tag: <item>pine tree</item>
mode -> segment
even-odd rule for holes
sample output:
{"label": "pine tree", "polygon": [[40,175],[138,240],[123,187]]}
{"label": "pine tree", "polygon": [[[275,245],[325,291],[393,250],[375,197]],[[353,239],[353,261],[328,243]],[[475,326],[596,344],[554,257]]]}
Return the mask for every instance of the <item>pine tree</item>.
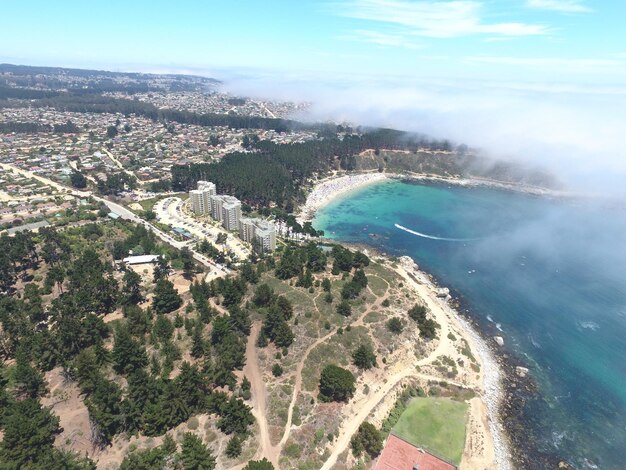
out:
{"label": "pine tree", "polygon": [[362,344],[352,353],[353,363],[360,369],[369,369],[376,366],[376,356],[373,351],[371,345]]}
{"label": "pine tree", "polygon": [[215,468],[215,459],[210,450],[202,441],[199,437],[189,432],[186,432],[183,437],[181,456],[182,465],[184,470],[211,470]]}
{"label": "pine tree", "polygon": [[5,463],[7,469],[36,468],[37,463],[45,453],[51,450],[55,435],[59,432],[59,418],[54,415],[46,408],[42,408],[38,401],[32,398],[14,402],[7,412],[3,427],[4,435],[0,445],[0,462]]}
{"label": "pine tree", "polygon": [[127,269],[124,275],[122,280],[123,284],[123,302],[128,305],[129,304],[136,304],[140,303],[143,299],[141,291],[141,276],[131,269]]}
{"label": "pine tree", "polygon": [[165,279],[160,279],[155,286],[153,304],[154,309],[158,314],[169,313],[179,308],[182,304],[182,300],[178,292],[170,281]]}
{"label": "pine tree", "polygon": [[229,441],[226,448],[226,455],[231,458],[236,458],[241,454],[242,450],[242,446],[241,439],[235,434]]}
{"label": "pine tree", "polygon": [[116,372],[121,373],[129,373],[135,370],[144,368],[148,362],[146,352],[143,346],[133,339],[125,325],[122,325],[117,328],[115,336],[112,354],[113,366]]}
{"label": "pine tree", "polygon": [[198,322],[195,327],[192,338],[192,344],[191,353],[192,357],[197,359],[205,355],[205,344],[202,333],[203,327],[202,329],[202,324]]}

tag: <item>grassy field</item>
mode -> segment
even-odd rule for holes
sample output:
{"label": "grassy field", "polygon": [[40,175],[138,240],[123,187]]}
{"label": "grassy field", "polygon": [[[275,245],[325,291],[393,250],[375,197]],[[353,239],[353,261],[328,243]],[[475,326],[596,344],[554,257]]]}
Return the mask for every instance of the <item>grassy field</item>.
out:
{"label": "grassy field", "polygon": [[430,451],[437,455],[454,463],[459,464],[463,453],[465,438],[468,404],[444,398],[415,398],[408,406],[393,429],[393,433],[417,446]]}

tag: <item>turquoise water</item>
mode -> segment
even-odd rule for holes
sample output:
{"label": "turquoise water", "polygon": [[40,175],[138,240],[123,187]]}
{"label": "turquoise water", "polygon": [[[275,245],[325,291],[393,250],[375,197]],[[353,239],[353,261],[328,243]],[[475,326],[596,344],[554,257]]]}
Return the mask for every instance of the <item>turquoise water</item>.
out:
{"label": "turquoise water", "polygon": [[[392,255],[410,255],[425,270],[436,276],[440,284],[452,288],[462,296],[474,319],[487,330],[505,337],[505,348],[528,365],[539,386],[539,393],[523,405],[522,413],[528,445],[540,451],[560,456],[580,468],[625,469],[626,458],[626,209],[589,202],[554,200],[492,189],[439,186],[390,181],[367,187],[335,201],[319,212],[314,222],[315,227],[325,230],[327,237],[350,242],[366,243]],[[396,223],[418,234],[397,228]]]}

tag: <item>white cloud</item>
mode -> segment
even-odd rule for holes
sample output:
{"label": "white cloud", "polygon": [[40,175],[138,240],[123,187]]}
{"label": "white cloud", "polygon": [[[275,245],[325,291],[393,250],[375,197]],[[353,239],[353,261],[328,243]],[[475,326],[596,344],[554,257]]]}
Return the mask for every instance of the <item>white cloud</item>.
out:
{"label": "white cloud", "polygon": [[531,8],[555,11],[565,13],[587,13],[593,11],[588,6],[584,5],[583,1],[579,0],[527,0],[527,5]]}
{"label": "white cloud", "polygon": [[549,33],[549,28],[544,25],[513,22],[493,23],[485,23],[481,17],[482,3],[477,1],[469,0],[447,1],[423,1],[413,2],[405,0],[351,0],[347,2],[333,4],[335,13],[347,17],[389,24],[402,27],[407,35],[411,35],[438,38],[448,38],[481,34],[501,36],[518,36],[543,35]]}
{"label": "white cloud", "polygon": [[422,45],[416,42],[411,38],[403,34],[386,33],[369,30],[355,30],[349,35],[342,36],[341,38],[344,39],[352,40],[389,47],[398,47],[415,50],[423,47]]}
{"label": "white cloud", "polygon": [[469,56],[465,60],[472,63],[483,63],[516,66],[545,67],[578,68],[605,67],[618,67],[624,65],[622,61],[615,59],[587,58],[561,58],[551,57],[541,58],[533,57],[529,58],[513,57],[489,56]]}

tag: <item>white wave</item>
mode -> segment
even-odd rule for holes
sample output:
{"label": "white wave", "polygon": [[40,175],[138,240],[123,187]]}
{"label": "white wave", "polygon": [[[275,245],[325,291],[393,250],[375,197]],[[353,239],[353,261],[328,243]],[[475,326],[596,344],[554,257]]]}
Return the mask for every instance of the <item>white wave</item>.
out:
{"label": "white wave", "polygon": [[461,242],[474,241],[479,239],[476,238],[453,238],[439,237],[426,234],[409,229],[403,226],[398,224],[394,224],[395,227],[399,229],[412,234],[420,237],[429,239],[442,241]]}
{"label": "white wave", "polygon": [[590,321],[579,322],[581,321],[577,322],[577,326],[581,329],[590,329],[593,331],[595,331],[601,327],[596,322]]}

